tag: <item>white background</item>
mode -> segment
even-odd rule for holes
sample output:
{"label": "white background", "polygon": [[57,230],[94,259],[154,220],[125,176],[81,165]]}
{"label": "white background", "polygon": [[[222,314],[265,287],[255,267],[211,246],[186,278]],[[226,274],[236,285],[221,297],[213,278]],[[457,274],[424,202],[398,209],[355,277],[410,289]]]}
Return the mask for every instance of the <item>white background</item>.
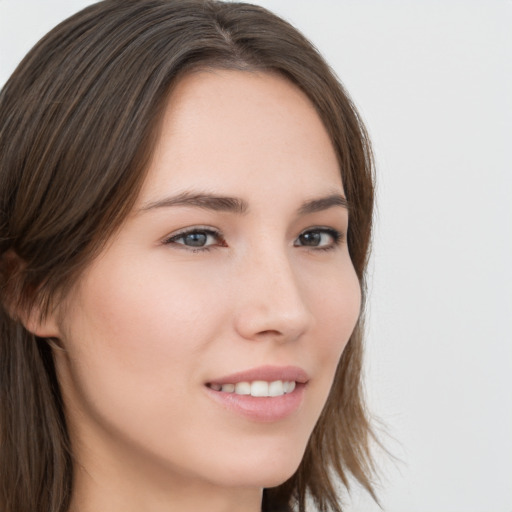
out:
{"label": "white background", "polygon": [[[378,208],[370,281],[371,293],[368,336],[367,383],[370,406],[387,427],[384,442],[399,461],[379,457],[384,474],[379,490],[384,509],[390,512],[512,512],[512,205],[511,141],[512,137],[512,0],[453,1],[337,0],[255,0],[291,21],[317,45],[347,87],[365,119],[374,142],[378,171]],[[4,82],[26,51],[57,22],[90,2],[84,0],[0,0],[0,85]],[[347,508],[348,512],[377,512],[379,508],[357,490]]]}

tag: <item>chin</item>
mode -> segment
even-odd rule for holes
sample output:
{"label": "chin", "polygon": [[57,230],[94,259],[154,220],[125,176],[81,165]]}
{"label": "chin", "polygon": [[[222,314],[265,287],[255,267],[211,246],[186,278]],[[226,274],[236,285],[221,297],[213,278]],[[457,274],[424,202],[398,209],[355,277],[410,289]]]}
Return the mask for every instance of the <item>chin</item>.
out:
{"label": "chin", "polygon": [[[302,459],[302,453],[288,453],[276,456],[275,454],[268,457],[258,457],[259,460],[254,460],[254,458],[249,456],[245,456],[241,453],[238,454],[239,458],[238,464],[229,467],[223,466],[222,472],[222,478],[228,485],[232,485],[238,487],[252,487],[267,488],[279,486],[293,476],[300,464]],[[218,472],[217,477],[221,476]]]}
{"label": "chin", "polygon": [[261,470],[256,474],[252,472],[245,474],[241,474],[236,476],[230,475],[226,477],[223,486],[227,487],[248,488],[271,488],[276,487],[282,484],[292,477],[298,468],[298,465],[290,469],[279,471],[274,470],[270,471]]}

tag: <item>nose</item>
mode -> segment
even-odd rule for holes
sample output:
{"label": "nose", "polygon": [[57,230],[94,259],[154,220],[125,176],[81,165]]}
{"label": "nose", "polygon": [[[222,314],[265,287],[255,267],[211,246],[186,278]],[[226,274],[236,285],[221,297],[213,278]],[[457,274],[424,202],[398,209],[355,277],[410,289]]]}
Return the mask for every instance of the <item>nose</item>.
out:
{"label": "nose", "polygon": [[270,339],[281,342],[293,341],[298,339],[312,326],[313,316],[306,302],[306,292],[294,270],[288,257],[284,254],[275,254],[276,251],[259,251],[258,255],[245,262],[240,271],[238,282],[237,304],[235,318],[235,327],[239,335],[248,340],[259,340]]}

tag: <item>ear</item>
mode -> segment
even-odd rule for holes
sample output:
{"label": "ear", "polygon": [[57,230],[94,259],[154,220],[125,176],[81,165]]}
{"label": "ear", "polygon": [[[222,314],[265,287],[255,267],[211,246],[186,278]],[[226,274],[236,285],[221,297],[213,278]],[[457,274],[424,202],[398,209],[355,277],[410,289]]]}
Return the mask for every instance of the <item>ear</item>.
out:
{"label": "ear", "polygon": [[[13,319],[21,322],[28,331],[39,337],[46,338],[59,338],[59,334],[58,323],[56,317],[56,313],[52,307],[48,314],[44,314],[42,306],[37,300],[33,300],[37,290],[27,290],[27,286],[24,282],[26,264],[14,251],[10,250],[0,257],[0,273],[5,284],[3,296],[1,301],[9,316]],[[31,296],[26,297],[27,294]]]}
{"label": "ear", "polygon": [[40,307],[34,305],[30,310],[24,314],[18,315],[18,317],[27,330],[37,336],[43,338],[60,338],[60,333],[55,313],[50,311],[48,314],[43,316]]}

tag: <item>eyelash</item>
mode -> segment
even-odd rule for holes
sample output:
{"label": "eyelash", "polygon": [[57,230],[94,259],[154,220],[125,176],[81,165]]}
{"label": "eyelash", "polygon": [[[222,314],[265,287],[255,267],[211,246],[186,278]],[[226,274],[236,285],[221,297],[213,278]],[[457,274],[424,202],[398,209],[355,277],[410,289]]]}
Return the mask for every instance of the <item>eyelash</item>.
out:
{"label": "eyelash", "polygon": [[298,239],[302,236],[308,234],[314,233],[327,234],[332,238],[332,242],[327,245],[321,246],[317,246],[295,245],[293,246],[300,247],[305,247],[310,250],[317,251],[328,251],[333,250],[339,246],[344,240],[344,235],[339,231],[335,229],[326,227],[316,227],[312,228],[309,228],[301,232],[297,238]]}
{"label": "eyelash", "polygon": [[[221,247],[226,247],[223,234],[220,231],[209,228],[204,228],[199,226],[184,230],[173,235],[163,241],[163,245],[168,245],[175,244],[189,251],[194,253],[209,252],[212,248]],[[221,244],[212,245],[200,247],[188,246],[183,243],[179,243],[177,240],[184,239],[187,235],[202,234],[215,237],[218,240],[222,240]]]}
{"label": "eyelash", "polygon": [[[224,240],[224,236],[220,231],[210,228],[197,226],[192,228],[181,231],[163,240],[163,245],[169,245],[174,244],[180,246],[185,250],[195,253],[203,253],[219,247],[228,247]],[[299,234],[296,240],[305,235],[314,233],[327,234],[332,238],[332,242],[324,246],[317,246],[297,245],[294,243],[294,247],[304,247],[311,251],[328,251],[333,250],[339,246],[344,240],[344,234],[335,229],[326,227],[316,227],[306,229]],[[179,242],[179,240],[194,234],[200,234],[214,237],[222,242],[213,245],[199,246],[189,246]]]}

